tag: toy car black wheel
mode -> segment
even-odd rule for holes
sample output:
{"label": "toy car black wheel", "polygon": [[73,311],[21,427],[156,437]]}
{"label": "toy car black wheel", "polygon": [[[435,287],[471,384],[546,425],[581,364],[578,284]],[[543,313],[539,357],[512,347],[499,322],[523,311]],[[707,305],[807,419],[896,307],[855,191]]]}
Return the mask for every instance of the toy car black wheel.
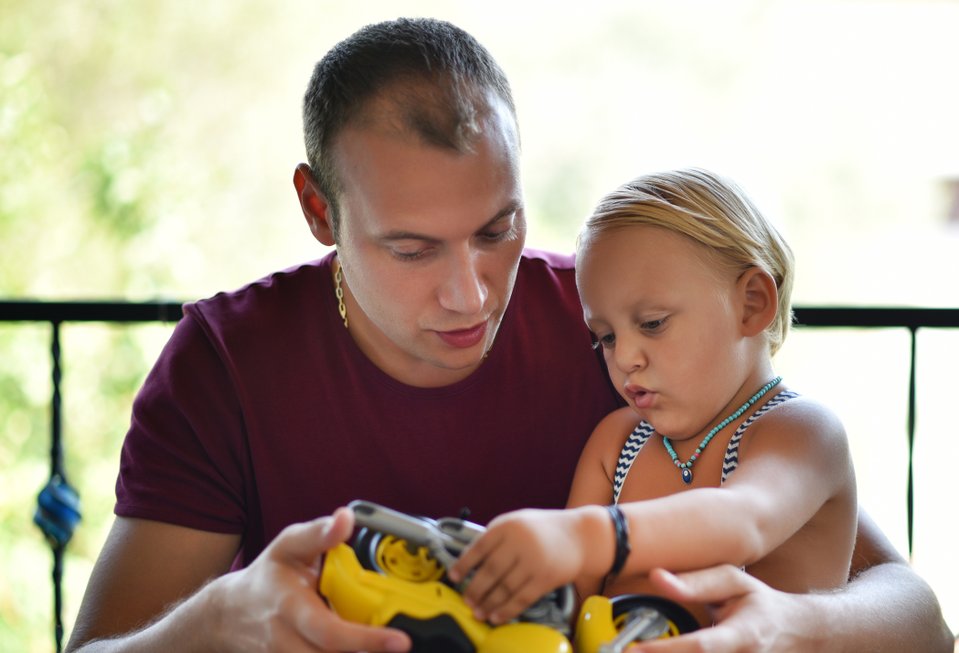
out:
{"label": "toy car black wheel", "polygon": [[359,531],[353,544],[357,559],[364,568],[384,575],[414,582],[424,582],[441,580],[445,573],[443,566],[431,556],[425,547],[411,547],[407,541],[392,535],[364,528]]}
{"label": "toy car black wheel", "polygon": [[655,610],[665,618],[667,623],[667,631],[664,637],[676,637],[680,635],[698,630],[699,625],[695,618],[684,608],[675,602],[657,596],[637,594],[627,594],[613,597],[610,602],[612,607],[613,621],[618,631],[629,621],[630,614],[643,608]]}

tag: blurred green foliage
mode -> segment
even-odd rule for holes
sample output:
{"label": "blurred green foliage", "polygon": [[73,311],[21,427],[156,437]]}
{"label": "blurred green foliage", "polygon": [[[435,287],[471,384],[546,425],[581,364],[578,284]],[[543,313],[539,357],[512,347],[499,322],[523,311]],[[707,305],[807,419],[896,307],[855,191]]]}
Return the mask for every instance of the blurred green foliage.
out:
{"label": "blurred green foliage", "polygon": [[[110,115],[109,104],[130,106],[129,94],[142,92],[131,76],[152,74],[149,65],[125,67],[132,79],[116,79],[114,61],[130,55],[130,45],[122,43],[125,32],[100,21],[103,13],[112,14],[116,24],[134,20],[143,7],[118,3],[59,3],[55,11],[48,4],[5,0],[0,3],[0,237],[0,297],[96,297],[129,296],[134,286],[160,288],[171,282],[163,266],[128,266],[129,247],[159,220],[157,194],[166,179],[153,155],[162,133],[157,106],[147,106],[135,120],[122,120]],[[0,515],[0,651],[52,651],[51,554],[32,519],[37,494],[49,474],[50,418],[50,326],[0,324]],[[64,616],[69,630],[92,563],[100,548],[111,515],[119,449],[133,396],[170,327],[120,327],[67,325],[63,328],[66,467],[70,482],[80,489],[84,520],[67,549]]]}

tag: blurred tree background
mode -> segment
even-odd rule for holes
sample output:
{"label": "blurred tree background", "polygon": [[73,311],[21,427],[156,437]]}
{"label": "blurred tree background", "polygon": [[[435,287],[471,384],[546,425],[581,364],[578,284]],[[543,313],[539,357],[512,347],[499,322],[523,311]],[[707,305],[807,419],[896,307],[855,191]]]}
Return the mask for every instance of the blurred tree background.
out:
{"label": "blurred tree background", "polygon": [[[239,286],[266,273],[324,253],[306,231],[290,184],[293,166],[302,159],[300,99],[313,64],[331,45],[364,24],[401,15],[433,15],[460,24],[491,49],[513,82],[520,116],[531,245],[569,251],[580,222],[602,193],[643,171],[683,165],[707,166],[736,178],[782,228],[798,256],[798,304],[959,306],[958,226],[947,218],[959,171],[959,92],[954,81],[959,5],[952,2],[838,1],[620,2],[606,0],[580,5],[409,1],[348,4],[310,0],[210,0],[205,2],[90,0],[0,0],[0,297],[54,299],[192,299]],[[50,334],[47,325],[0,324],[0,651],[51,651],[50,553],[31,520],[35,499],[49,472]],[[113,483],[133,396],[169,333],[169,326],[65,325],[63,333],[67,473],[80,492],[84,519],[68,549],[64,613],[68,634],[91,567],[112,519]],[[795,334],[778,363],[793,385],[835,404],[852,436],[863,501],[900,548],[904,547],[904,413],[907,346],[904,333]],[[924,470],[959,453],[954,419],[945,414],[959,350],[956,334],[931,333],[920,338],[920,417],[917,459]],[[954,627],[959,621],[958,582],[940,512],[956,481],[919,473],[916,566],[938,589]],[[883,413],[862,397],[872,390],[882,395]]]}

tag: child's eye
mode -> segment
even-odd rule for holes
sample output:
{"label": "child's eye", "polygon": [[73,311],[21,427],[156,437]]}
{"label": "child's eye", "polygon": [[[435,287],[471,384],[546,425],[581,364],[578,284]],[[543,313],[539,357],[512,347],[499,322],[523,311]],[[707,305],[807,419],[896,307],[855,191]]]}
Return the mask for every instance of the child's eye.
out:
{"label": "child's eye", "polygon": [[601,347],[608,350],[613,348],[615,344],[615,334],[605,334],[607,335],[597,336],[592,344],[593,350],[598,349]]}
{"label": "child's eye", "polygon": [[641,323],[640,327],[643,331],[655,333],[663,329],[667,321],[667,316],[659,319],[646,321]]}

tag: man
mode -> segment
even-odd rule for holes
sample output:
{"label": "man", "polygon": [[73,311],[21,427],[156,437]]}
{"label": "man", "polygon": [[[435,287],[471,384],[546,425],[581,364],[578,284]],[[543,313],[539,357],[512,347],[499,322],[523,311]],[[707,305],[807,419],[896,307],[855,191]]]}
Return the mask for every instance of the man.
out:
{"label": "man", "polygon": [[[405,633],[345,623],[330,612],[315,590],[322,553],[352,532],[351,513],[334,508],[358,497],[410,512],[444,517],[468,509],[477,522],[522,506],[561,507],[582,445],[596,422],[617,404],[583,325],[570,258],[524,251],[525,223],[518,161],[519,139],[509,84],[490,54],[462,30],[434,20],[401,20],[365,28],[331,50],[317,66],[305,98],[304,125],[309,165],[298,165],[293,179],[307,223],[318,242],[336,246],[335,254],[189,306],[136,400],[117,485],[117,519],[92,576],[69,647],[86,651],[151,650],[403,651],[410,646]],[[835,598],[786,596],[726,567],[661,581],[664,592],[718,603],[722,624],[705,635],[736,651],[776,635],[776,650],[827,650],[804,638],[809,631],[857,651],[897,634],[881,630],[897,615],[911,644],[933,651],[946,634],[934,598],[864,519],[859,567],[877,565]],[[890,596],[910,608],[901,616],[885,606]],[[708,642],[673,641],[674,651]]]}

